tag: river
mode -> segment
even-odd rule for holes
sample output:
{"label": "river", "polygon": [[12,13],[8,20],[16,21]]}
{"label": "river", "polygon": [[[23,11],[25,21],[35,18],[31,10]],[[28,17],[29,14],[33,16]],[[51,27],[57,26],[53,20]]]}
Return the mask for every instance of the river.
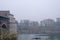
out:
{"label": "river", "polygon": [[[40,34],[19,34],[18,36],[18,40],[53,40],[48,36],[35,36]],[[54,37],[54,40],[58,40],[58,38]]]}

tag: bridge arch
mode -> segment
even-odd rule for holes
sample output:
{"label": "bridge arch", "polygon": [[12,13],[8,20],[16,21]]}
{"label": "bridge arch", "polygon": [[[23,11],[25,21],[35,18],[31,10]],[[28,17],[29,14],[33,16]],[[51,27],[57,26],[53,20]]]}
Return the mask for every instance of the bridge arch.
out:
{"label": "bridge arch", "polygon": [[6,24],[2,24],[2,28],[7,29],[7,28]]}

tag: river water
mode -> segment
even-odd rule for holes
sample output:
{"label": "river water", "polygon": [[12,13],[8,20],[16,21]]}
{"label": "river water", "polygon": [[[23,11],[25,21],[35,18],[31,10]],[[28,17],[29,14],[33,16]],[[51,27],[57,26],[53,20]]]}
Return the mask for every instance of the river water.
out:
{"label": "river water", "polygon": [[[36,34],[19,34],[18,36],[18,40],[53,40],[48,36],[36,36]],[[59,39],[55,37],[54,40],[58,40]],[[39,34],[38,33],[38,35],[39,35]]]}

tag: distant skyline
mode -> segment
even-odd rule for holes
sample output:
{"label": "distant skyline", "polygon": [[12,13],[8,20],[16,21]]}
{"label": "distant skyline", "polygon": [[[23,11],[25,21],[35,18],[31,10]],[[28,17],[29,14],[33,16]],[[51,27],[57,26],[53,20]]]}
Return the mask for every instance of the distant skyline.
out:
{"label": "distant skyline", "polygon": [[60,17],[60,0],[0,0],[0,10],[10,10],[11,14],[13,14],[15,17],[17,21],[23,20],[24,19],[31,20],[34,21],[32,20],[37,21],[41,21],[41,20],[50,18],[51,19],[55,19]]}

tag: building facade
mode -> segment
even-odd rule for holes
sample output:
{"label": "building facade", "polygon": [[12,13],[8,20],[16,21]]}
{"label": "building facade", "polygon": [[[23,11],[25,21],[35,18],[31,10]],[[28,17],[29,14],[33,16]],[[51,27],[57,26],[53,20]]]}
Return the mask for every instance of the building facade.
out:
{"label": "building facade", "polygon": [[0,26],[3,28],[9,29],[9,17],[7,16],[11,13],[8,11],[0,11]]}
{"label": "building facade", "polygon": [[55,32],[55,21],[51,19],[44,19],[46,20],[42,20],[40,23],[42,33],[43,32],[49,32],[47,33],[51,32],[49,33]]}
{"label": "building facade", "polygon": [[60,18],[56,18],[56,32],[59,33],[60,33]]}
{"label": "building facade", "polygon": [[17,23],[14,17],[14,15],[10,14],[10,11],[0,11],[0,28],[8,29],[10,32],[11,33],[17,33]]}
{"label": "building facade", "polygon": [[42,26],[50,26],[54,25],[55,21],[51,19],[46,19],[40,22],[41,27]]}
{"label": "building facade", "polygon": [[9,18],[10,18],[9,22],[10,30],[11,33],[17,33],[17,23],[14,17],[14,15],[10,14],[9,13]]}

